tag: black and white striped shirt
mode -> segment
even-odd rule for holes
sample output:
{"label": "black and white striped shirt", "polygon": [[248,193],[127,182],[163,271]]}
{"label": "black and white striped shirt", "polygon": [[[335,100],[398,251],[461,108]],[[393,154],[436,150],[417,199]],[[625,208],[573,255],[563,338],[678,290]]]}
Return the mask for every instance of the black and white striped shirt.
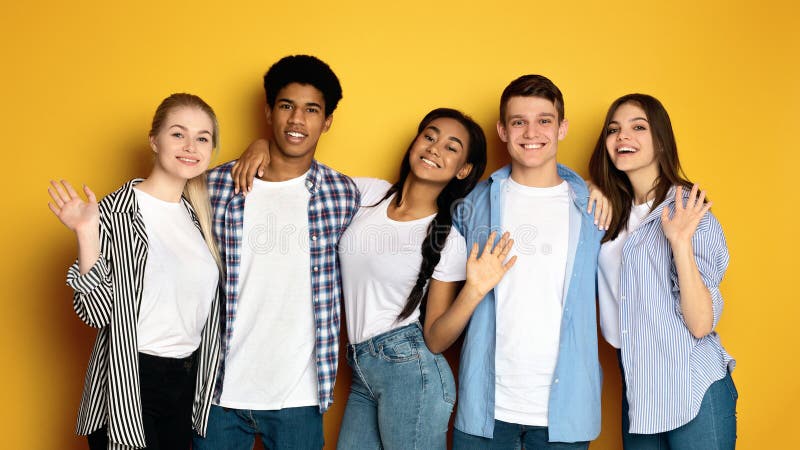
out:
{"label": "black and white striped shirt", "polygon": [[[78,316],[87,324],[99,329],[87,371],[76,430],[77,434],[86,435],[107,424],[110,450],[118,450],[145,447],[139,377],[137,334],[137,324],[148,245],[147,235],[133,189],[142,179],[130,181],[99,202],[101,256],[87,274],[80,275],[77,261],[68,271],[67,284],[74,289],[73,306]],[[204,327],[198,354],[198,367],[192,417],[194,428],[201,436],[205,434],[219,357],[220,329],[220,296],[218,290]],[[192,208],[183,198],[182,203],[186,207],[199,231],[199,224]]]}

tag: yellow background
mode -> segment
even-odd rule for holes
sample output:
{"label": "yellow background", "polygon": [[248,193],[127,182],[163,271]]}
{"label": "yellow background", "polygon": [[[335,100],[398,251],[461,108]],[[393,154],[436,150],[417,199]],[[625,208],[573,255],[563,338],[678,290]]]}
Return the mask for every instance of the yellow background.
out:
{"label": "yellow background", "polygon": [[[46,188],[49,178],[63,178],[88,184],[99,194],[106,194],[131,177],[146,175],[150,159],[146,136],[152,112],[163,97],[178,90],[199,94],[215,108],[221,121],[223,147],[218,163],[232,158],[264,130],[261,76],[270,64],[286,54],[309,53],[326,60],[341,78],[345,92],[330,132],[322,138],[317,158],[348,174],[391,178],[420,118],[433,107],[450,106],[472,113],[490,137],[490,171],[508,161],[494,131],[499,93],[510,80],[524,73],[544,73],[564,91],[570,131],[559,151],[559,159],[584,174],[607,104],[622,94],[639,91],[658,96],[671,113],[687,175],[707,189],[727,235],[732,261],[723,285],[726,306],[719,330],[726,348],[739,362],[733,377],[739,389],[739,449],[792,448],[800,419],[797,351],[798,305],[796,259],[798,252],[796,187],[800,44],[798,7],[791,1],[555,2],[365,2],[343,1],[275,2],[134,1],[4,1],[0,17],[1,117],[4,166],[1,234],[3,239],[0,402],[0,447],[14,449],[83,448],[83,440],[72,435],[84,372],[94,333],[74,316],[64,274],[75,254],[74,237],[48,212]],[[619,449],[619,383],[615,360],[604,343],[601,353],[605,370],[602,434],[592,449]],[[333,410],[326,416],[326,438],[332,449],[345,401],[350,371],[343,368]]]}

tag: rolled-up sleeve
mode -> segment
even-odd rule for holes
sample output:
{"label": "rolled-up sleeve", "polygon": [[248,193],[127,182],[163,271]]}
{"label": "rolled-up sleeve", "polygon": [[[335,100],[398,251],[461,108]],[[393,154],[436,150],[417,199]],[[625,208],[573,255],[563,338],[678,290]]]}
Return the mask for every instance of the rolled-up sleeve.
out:
{"label": "rolled-up sleeve", "polygon": [[97,261],[86,274],[80,274],[77,260],[68,270],[66,283],[74,290],[73,306],[80,319],[90,326],[98,328],[105,326],[109,323],[113,301],[113,291],[109,268],[104,256],[101,254]]}

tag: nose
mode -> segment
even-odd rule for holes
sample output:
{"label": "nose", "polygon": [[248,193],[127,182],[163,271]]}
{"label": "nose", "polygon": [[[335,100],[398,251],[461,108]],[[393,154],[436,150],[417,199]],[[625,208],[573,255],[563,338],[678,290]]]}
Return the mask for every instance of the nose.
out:
{"label": "nose", "polygon": [[524,138],[529,139],[537,136],[538,132],[537,131],[536,124],[533,122],[531,122],[525,127],[523,135]]}
{"label": "nose", "polygon": [[629,136],[627,136],[626,132],[621,129],[620,128],[617,132],[617,135],[616,140],[618,141],[622,141],[624,138],[625,140],[629,139]]}
{"label": "nose", "polygon": [[303,121],[303,113],[301,109],[299,108],[294,108],[291,112],[289,119],[290,123],[302,123]]}
{"label": "nose", "polygon": [[184,145],[184,150],[189,152],[193,152],[195,149],[195,144],[193,140],[194,139],[188,139]]}
{"label": "nose", "polygon": [[433,155],[438,156],[439,156],[438,142],[433,142],[428,146],[427,151]]}

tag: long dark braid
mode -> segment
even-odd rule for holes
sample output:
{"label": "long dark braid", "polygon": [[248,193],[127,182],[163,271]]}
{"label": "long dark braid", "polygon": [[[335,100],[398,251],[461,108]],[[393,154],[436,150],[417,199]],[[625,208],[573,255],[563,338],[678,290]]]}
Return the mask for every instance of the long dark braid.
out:
{"label": "long dark braid", "polygon": [[[424,303],[427,283],[440,260],[442,251],[450,231],[452,223],[452,215],[459,201],[465,197],[475,186],[485,170],[487,160],[485,136],[480,126],[469,117],[457,110],[446,108],[438,108],[428,113],[420,122],[417,134],[421,134],[433,120],[440,118],[448,118],[456,120],[465,127],[469,135],[467,162],[472,164],[472,171],[463,179],[453,178],[445,187],[437,198],[437,214],[428,226],[426,236],[421,245],[422,261],[415,285],[409,294],[406,304],[398,316],[398,321],[407,318],[419,307],[423,307],[422,315],[424,316]],[[397,206],[401,205],[403,188],[410,171],[409,154],[413,146],[413,140],[402,160],[398,181],[387,192],[381,201],[396,194],[394,201]]]}

